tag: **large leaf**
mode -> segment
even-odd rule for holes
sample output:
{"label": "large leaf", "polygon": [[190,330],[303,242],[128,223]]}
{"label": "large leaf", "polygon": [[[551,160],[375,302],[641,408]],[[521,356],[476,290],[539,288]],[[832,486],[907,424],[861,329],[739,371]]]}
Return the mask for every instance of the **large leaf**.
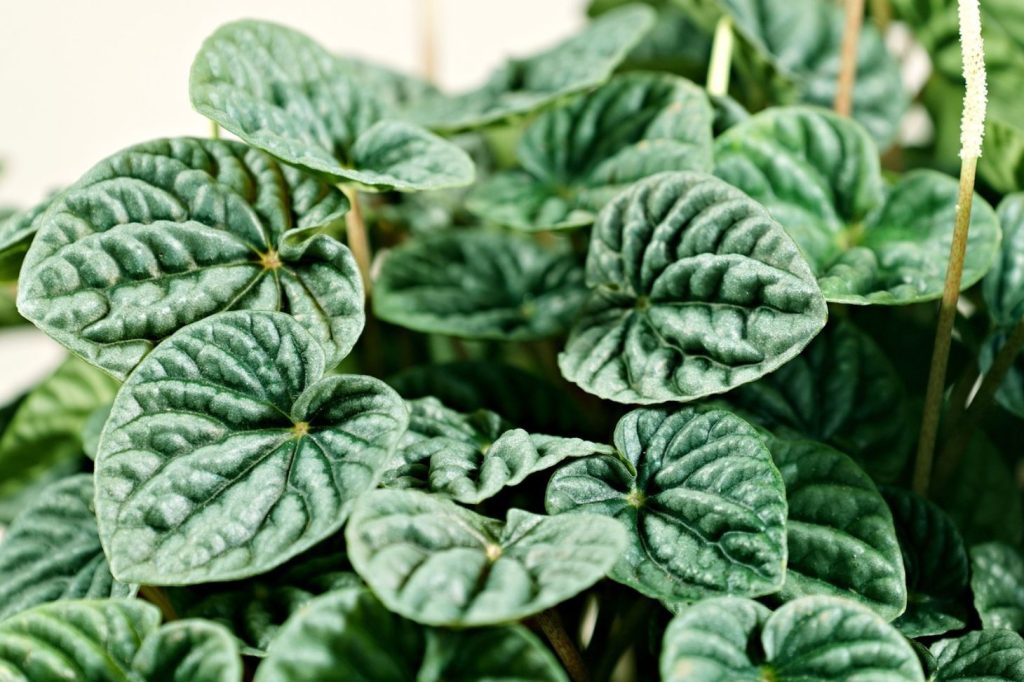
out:
{"label": "large leaf", "polygon": [[528,238],[510,234],[469,230],[438,233],[414,238],[387,255],[376,278],[373,294],[374,313],[380,318],[414,330],[470,338],[505,340],[526,340],[543,338],[564,331],[581,308],[586,296],[582,270],[571,253],[550,251]]}
{"label": "large leaf", "polygon": [[101,537],[116,578],[154,584],[189,584],[242,578],[267,571],[335,532],[343,524],[355,497],[377,485],[408,422],[405,406],[394,391],[370,376],[324,376],[324,355],[318,343],[290,316],[278,313],[240,311],[220,314],[182,329],[161,344],[139,365],[119,391],[100,441],[96,463],[97,513]]}
{"label": "large leaf", "polygon": [[269,655],[256,672],[255,682],[319,682],[325,680],[372,680],[376,682],[476,682],[486,680],[506,682],[567,682],[567,677],[549,650],[522,626],[514,625],[493,628],[449,631],[422,627],[390,612],[366,589],[352,588],[330,593],[315,600],[288,621],[270,647]]}
{"label": "large leaf", "polygon": [[394,119],[394,104],[386,94],[379,98],[378,88],[365,86],[365,76],[354,72],[351,63],[336,58],[304,34],[270,22],[243,20],[224,25],[205,41],[193,63],[190,80],[190,95],[194,108],[250,144],[285,161],[337,178],[377,188],[411,191],[468,185],[474,178],[472,161],[460,148],[415,125]]}
{"label": "large leaf", "polygon": [[578,439],[527,433],[521,429],[513,428],[495,413],[483,410],[466,415],[448,408],[433,397],[409,401],[410,423],[399,447],[402,464],[385,475],[385,487],[420,489],[447,496],[463,504],[477,504],[493,496],[506,487],[517,485],[530,475],[552,467],[565,459],[612,452],[610,447]]}
{"label": "large leaf", "polygon": [[511,59],[494,72],[483,86],[460,95],[428,97],[408,108],[406,113],[414,120],[436,130],[451,132],[494,124],[515,116],[525,115],[562,98],[594,88],[607,80],[618,65],[654,24],[655,14],[649,7],[631,6],[610,12],[592,21],[583,31],[540,53],[524,59]]}
{"label": "large leaf", "polygon": [[967,550],[955,524],[939,507],[907,490],[887,486],[881,490],[891,511],[902,553],[907,582],[907,609],[894,624],[906,635],[914,637],[938,635],[967,625],[969,596],[969,564]]}
{"label": "large leaf", "polygon": [[998,206],[997,212],[1002,230],[1003,238],[998,255],[991,270],[984,279],[982,289],[989,315],[998,326],[1012,326],[1024,318],[1024,192],[1005,196]]}
{"label": "large leaf", "polygon": [[893,480],[901,474],[910,452],[914,434],[905,426],[911,421],[905,388],[895,368],[875,342],[851,323],[841,319],[826,327],[802,353],[778,370],[729,394],[729,400],[770,429],[792,430],[809,438],[825,442],[850,455],[879,480]]}
{"label": "large leaf", "polygon": [[773,371],[796,355],[825,325],[826,306],[809,267],[787,235],[759,204],[720,180],[702,173],[660,173],[636,184],[604,208],[596,221],[589,248],[586,279],[593,291],[582,318],[574,328],[559,362],[563,375],[592,394],[619,402],[640,403],[692,400],[729,389]]}
{"label": "large leaf", "polygon": [[[827,301],[846,303],[899,305],[935,299],[941,297],[953,228],[959,183],[953,178],[933,171],[911,171],[886,192],[883,188],[877,151],[864,130],[854,122],[823,110],[793,107],[768,110],[732,127],[716,140],[716,174],[764,204],[795,240],[812,265]],[[973,200],[968,252],[961,288],[972,286],[989,270],[998,248],[1000,236],[997,215],[981,197]]]}
{"label": "large leaf", "polygon": [[868,475],[847,456],[820,443],[777,438],[768,443],[772,457],[785,482],[788,517],[786,522],[788,555],[784,584],[778,596],[785,600],[811,595],[827,595],[848,598],[866,605],[888,621],[902,614],[907,604],[907,587],[901,551],[889,508]]}
{"label": "large leaf", "polygon": [[133,596],[134,587],[114,581],[101,547],[93,507],[93,484],[91,475],[80,475],[64,479],[45,488],[13,521],[0,544],[0,619],[43,603],[60,600]]}
{"label": "large leaf", "polygon": [[973,547],[970,553],[972,573],[971,586],[974,596],[974,603],[985,629],[1006,629],[1024,633],[1024,556],[1014,547],[1000,542],[990,542]]}
{"label": "large leaf", "polygon": [[20,312],[71,350],[122,379],[154,345],[184,325],[228,309],[279,310],[293,314],[325,348],[332,367],[348,353],[363,327],[363,290],[354,260],[345,246],[318,231],[340,222],[349,204],[341,192],[238,142],[179,138],[147,143],[126,149],[105,160],[57,198],[43,218],[24,265],[18,300]]}
{"label": "large leaf", "polygon": [[30,210],[14,213],[8,216],[0,217],[0,281],[17,279],[25,255],[38,228],[37,218],[49,207],[52,200],[48,199]]}
{"label": "large leaf", "polygon": [[931,646],[931,653],[936,657],[937,667],[935,675],[930,679],[934,682],[1014,682],[1024,679],[1024,640],[1016,633],[1000,631],[969,632],[960,638],[943,640]]}
{"label": "large leaf", "polygon": [[594,515],[539,516],[516,509],[509,511],[506,523],[486,518],[441,498],[412,490],[386,490],[369,493],[359,500],[346,529],[349,556],[354,568],[390,610],[421,623],[432,625],[473,626],[514,621],[540,612],[581,592],[606,575],[623,550],[626,535],[617,522]]}
{"label": "large leaf", "polygon": [[589,512],[615,518],[628,532],[629,546],[612,570],[611,577],[651,597],[672,602],[689,601],[725,593],[752,596],[772,593],[782,587],[786,561],[786,502],[782,481],[757,431],[743,420],[723,410],[699,411],[688,407],[679,411],[644,409],[631,411],[617,423],[614,440],[619,456],[593,457],[561,466],[552,477],[545,496],[548,513]]}
{"label": "large leaf", "polygon": [[594,92],[541,114],[524,132],[516,152],[522,169],[498,173],[477,186],[467,199],[467,207],[483,219],[523,230],[539,230],[575,227],[591,223],[597,210],[630,184],[658,172],[670,170],[712,170],[712,109],[704,92],[689,81],[664,74],[638,73],[618,76]]}
{"label": "large leaf", "polygon": [[660,664],[663,682],[759,682],[767,679],[776,682],[831,682],[835,680],[861,680],[875,682],[924,682],[924,676],[914,650],[899,632],[867,608],[847,600],[830,597],[806,597],[789,603],[772,613],[756,602],[731,596],[699,602],[675,617],[665,632]]}
{"label": "large leaf", "polygon": [[242,665],[236,641],[224,627],[202,621],[179,621],[158,628],[160,615],[155,607],[138,600],[81,600],[42,605],[0,622],[0,677],[11,682],[39,682],[54,680],[77,680],[91,682],[242,682]]}
{"label": "large leaf", "polygon": [[[622,62],[620,69],[635,70],[669,71],[696,80],[705,76],[711,50],[711,36],[698,26],[677,0],[640,0],[657,11],[656,24]],[[627,4],[634,4],[637,0],[591,0],[588,4],[587,11],[590,16],[599,16]]]}

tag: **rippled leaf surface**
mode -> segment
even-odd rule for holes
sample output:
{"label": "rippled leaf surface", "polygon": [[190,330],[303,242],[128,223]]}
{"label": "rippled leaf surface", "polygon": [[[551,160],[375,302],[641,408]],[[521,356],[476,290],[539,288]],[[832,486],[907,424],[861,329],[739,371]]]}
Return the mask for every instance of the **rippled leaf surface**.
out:
{"label": "rippled leaf surface", "polygon": [[932,682],[1009,682],[1024,679],[1024,640],[1018,634],[1004,631],[982,631],[969,633],[960,638],[944,640],[933,645],[930,650],[937,660],[937,669]]}
{"label": "rippled leaf surface", "polygon": [[834,680],[870,680],[874,682],[924,682],[924,676],[914,650],[898,631],[867,608],[845,599],[820,596],[799,599],[788,603],[773,613],[758,603],[745,599],[726,597],[700,602],[675,617],[665,633],[660,663],[661,675],[665,682],[773,681],[780,682],[830,682]]}
{"label": "rippled leaf surface", "polygon": [[644,403],[691,400],[724,391],[773,371],[795,356],[825,325],[826,307],[812,273],[792,241],[761,206],[728,184],[703,173],[662,173],[636,184],[602,209],[592,232],[585,277],[593,292],[581,319],[575,325],[559,362],[563,375],[592,394],[619,402]]}
{"label": "rippled leaf surface", "polygon": [[338,530],[344,521],[355,497],[377,485],[407,424],[407,412],[398,394],[374,378],[351,375],[324,376],[324,355],[319,345],[292,317],[278,313],[240,312],[224,313],[184,328],[154,350],[121,387],[102,436],[97,461],[97,513],[101,536],[116,578],[152,584],[190,584],[242,578],[268,571]]}
{"label": "rippled leaf surface", "polygon": [[141,144],[118,153],[99,164],[57,198],[42,220],[25,264],[17,301],[22,314],[71,350],[121,379],[159,342],[178,329],[220,311],[235,309],[278,310],[292,314],[326,349],[329,363],[334,366],[350,351],[364,324],[362,284],[348,248],[318,230],[340,222],[349,205],[343,194],[325,182],[310,178],[239,142],[177,138]]}
{"label": "rippled leaf surface", "polygon": [[971,566],[971,587],[974,594],[974,603],[985,629],[1005,629],[1024,633],[1024,559],[1018,549],[1005,543],[991,542],[973,547],[970,552]]}
{"label": "rippled leaf surface", "polygon": [[499,680],[510,682],[567,682],[567,677],[549,650],[526,629],[518,625],[470,630],[443,630],[421,627],[389,611],[368,590],[355,588],[336,591],[318,598],[289,620],[271,646],[268,657],[258,670],[255,682],[275,682],[279,680],[311,682],[329,679],[349,680],[362,679],[380,682],[403,682],[414,679],[420,682],[473,682],[481,680]]}
{"label": "rippled leaf surface", "polygon": [[723,409],[702,412],[688,407],[678,411],[643,409],[630,412],[616,425],[614,441],[619,456],[592,457],[561,466],[548,484],[545,503],[550,514],[586,512],[613,518],[627,530],[630,543],[610,576],[651,597],[671,602],[690,601],[725,593],[754,596],[772,593],[782,587],[786,560],[786,504],[783,482],[755,428]]}
{"label": "rippled leaf surface", "polygon": [[463,337],[502,340],[527,340],[544,338],[566,330],[586,299],[583,271],[571,253],[547,250],[531,239],[510,234],[475,231],[449,231],[415,238],[388,254],[375,281],[373,296],[374,311],[378,317],[413,330]]}
{"label": "rippled leaf surface", "polygon": [[625,534],[617,522],[594,515],[541,516],[512,508],[505,523],[484,517],[444,499],[413,490],[385,490],[369,493],[359,500],[346,529],[349,557],[355,569],[389,610],[421,623],[432,625],[473,626],[507,622],[536,614],[581,592],[606,575],[625,547]]}
{"label": "rippled leaf surface", "polygon": [[91,475],[84,474],[64,479],[45,488],[15,519],[0,542],[0,620],[45,602],[90,598],[129,597],[134,593],[134,587],[117,582],[112,577],[100,543],[93,506],[94,489]]}
{"label": "rippled leaf surface", "polygon": [[287,162],[340,179],[382,189],[413,191],[467,185],[474,179],[473,163],[461,149],[420,127],[394,118],[394,96],[366,83],[367,75],[354,72],[352,64],[333,56],[305,34],[268,22],[245,20],[224,25],[205,41],[193,63],[190,80],[190,97],[196,109],[248,143]]}
{"label": "rippled leaf surface", "polygon": [[524,131],[516,152],[522,169],[501,172],[479,184],[468,198],[468,208],[486,220],[523,230],[561,229],[591,224],[596,212],[625,187],[652,174],[669,170],[711,170],[712,112],[705,92],[687,80],[666,74],[638,73],[618,76],[593,92],[542,114]]}
{"label": "rippled leaf surface", "polygon": [[243,667],[237,641],[231,632],[222,626],[211,622],[195,619],[168,622],[146,638],[134,658],[132,666],[136,676],[148,682],[243,682]]}
{"label": "rippled leaf surface", "polygon": [[49,206],[51,200],[47,200],[27,211],[16,212],[6,216],[0,215],[0,281],[17,279],[25,255],[38,228],[36,220]]}

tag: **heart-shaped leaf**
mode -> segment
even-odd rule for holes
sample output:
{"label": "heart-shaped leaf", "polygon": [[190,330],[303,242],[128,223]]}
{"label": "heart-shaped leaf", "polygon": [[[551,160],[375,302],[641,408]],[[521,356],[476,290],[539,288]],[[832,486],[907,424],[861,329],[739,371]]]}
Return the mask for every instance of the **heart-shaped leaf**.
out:
{"label": "heart-shaped leaf", "polygon": [[45,488],[13,521],[0,544],[0,619],[43,603],[60,600],[134,596],[134,587],[117,582],[112,577],[100,544],[93,507],[93,483],[91,475],[78,475],[61,480]]}
{"label": "heart-shaped leaf", "polygon": [[410,417],[409,426],[399,446],[401,465],[385,474],[384,486],[394,488],[413,488],[444,495],[464,504],[477,504],[492,497],[504,488],[517,485],[530,475],[552,467],[565,459],[614,452],[610,447],[578,439],[528,433],[521,429],[514,429],[495,413],[483,410],[468,414],[462,414],[448,408],[433,397],[408,402]]}
{"label": "heart-shaped leaf", "polygon": [[914,650],[898,631],[869,609],[845,599],[820,596],[799,599],[788,603],[773,613],[754,601],[730,597],[702,601],[674,617],[665,633],[660,663],[661,677],[664,682],[721,682],[728,680],[791,682],[831,682],[835,680],[862,680],[874,682],[924,682],[924,676]]}
{"label": "heart-shaped leaf", "polygon": [[785,600],[811,595],[824,595],[848,598],[866,605],[888,621],[902,614],[907,604],[907,588],[901,552],[889,508],[868,475],[847,456],[820,443],[776,438],[769,443],[769,451],[785,482],[788,517],[786,522],[788,555],[784,584],[778,596]]}
{"label": "heart-shaped leaf", "polygon": [[[941,296],[952,234],[959,185],[954,178],[932,171],[911,171],[884,193],[877,150],[858,123],[823,110],[795,107],[768,110],[732,127],[715,141],[716,174],[764,204],[795,240],[812,265],[827,301],[844,303],[899,305],[936,299]],[[989,270],[998,248],[1000,236],[998,217],[982,197],[973,198],[968,251],[961,288],[972,286]]]}
{"label": "heart-shaped leaf", "polygon": [[1000,542],[992,542],[975,546],[970,550],[971,568],[971,586],[974,596],[974,603],[985,629],[1006,629],[1024,633],[1024,556],[1014,547]]}
{"label": "heart-shaped leaf", "polygon": [[470,230],[451,231],[414,238],[387,255],[376,278],[373,293],[374,312],[380,318],[413,330],[463,337],[502,340],[527,340],[543,338],[564,331],[581,308],[586,296],[583,272],[572,253],[547,250],[529,238],[509,234]]}
{"label": "heart-shaped leaf", "polygon": [[53,199],[48,199],[30,210],[14,213],[8,216],[0,217],[0,281],[17,279],[25,255],[38,228],[36,220],[49,206]]}
{"label": "heart-shaped leaf", "polygon": [[1024,679],[1024,641],[1019,634],[1003,631],[980,631],[968,633],[960,638],[943,640],[933,645],[930,650],[937,660],[937,670],[930,680],[936,682],[1014,682]]}
{"label": "heart-shaped leaf", "polygon": [[549,481],[545,503],[550,514],[589,512],[614,518],[628,531],[629,545],[611,572],[611,577],[651,597],[670,602],[690,601],[725,593],[754,596],[775,592],[782,586],[786,560],[786,503],[783,483],[756,429],[734,415],[722,410],[702,411],[686,408],[675,412],[653,409],[634,410],[622,418],[616,426],[614,442],[619,455],[588,458],[561,466]]}
{"label": "heart-shaped leaf", "polygon": [[505,523],[479,515],[442,498],[411,490],[378,490],[361,497],[346,528],[347,549],[353,566],[390,611],[427,625],[472,626],[509,622],[536,614],[583,591],[607,574],[625,547],[625,534],[617,522],[594,515],[539,516],[512,508]]}
{"label": "heart-shaped leaf", "polygon": [[17,303],[23,315],[71,350],[121,379],[160,341],[187,324],[228,309],[280,310],[291,313],[326,348],[329,365],[336,365],[352,348],[363,326],[363,292],[355,262],[346,246],[317,231],[340,222],[349,205],[341,192],[238,142],[181,138],[149,142],[121,151],[98,165],[56,199],[43,218],[24,265]]}
{"label": "heart-shaped leaf", "polygon": [[169,622],[145,638],[132,663],[134,675],[130,679],[142,679],[148,682],[243,682],[243,667],[237,641],[230,631],[218,624],[196,619]]}
{"label": "heart-shaped leaf", "polygon": [[728,395],[729,400],[770,429],[792,430],[806,437],[825,442],[850,455],[879,480],[893,480],[902,473],[912,446],[913,433],[905,427],[911,421],[905,388],[895,368],[875,342],[846,319],[828,325],[801,354],[779,369],[757,381],[740,387]]}
{"label": "heart-shaped leaf", "polygon": [[491,125],[516,116],[522,116],[568,96],[594,88],[607,80],[618,65],[655,23],[655,13],[648,7],[634,5],[610,12],[592,21],[583,31],[536,55],[523,59],[511,59],[493,73],[482,87],[459,95],[427,97],[405,111],[411,119],[436,130],[451,132]]}
{"label": "heart-shaped leaf", "polygon": [[598,216],[589,247],[585,279],[593,291],[582,318],[574,328],[559,361],[563,375],[594,395],[620,402],[649,403],[692,400],[728,390],[772,372],[796,355],[825,326],[826,306],[811,271],[789,237],[761,206],[728,184],[705,174],[685,172],[658,174],[634,185],[605,207]]}
{"label": "heart-shaped leaf", "polygon": [[351,64],[336,58],[303,33],[269,22],[246,20],[223,25],[204,42],[193,63],[190,80],[190,97],[196,109],[248,143],[287,162],[340,179],[382,189],[413,191],[467,185],[474,179],[473,163],[460,148],[413,124],[397,120],[386,96],[378,100],[376,88],[365,87],[365,78],[353,74]]}
{"label": "heart-shaped leaf", "polygon": [[989,314],[997,326],[1012,326],[1024,318],[1024,192],[1005,196],[998,206],[997,213],[1001,225],[1003,238],[998,255],[990,271],[984,280],[982,290]]}
{"label": "heart-shaped leaf", "polygon": [[881,489],[892,513],[906,572],[908,598],[906,611],[894,623],[905,635],[913,637],[938,635],[965,627],[968,618],[967,605],[969,601],[969,564],[967,551],[955,524],[938,506],[904,489],[888,486]]}
{"label": "heart-shaped leaf", "polygon": [[407,424],[407,412],[398,394],[381,382],[364,376],[324,376],[324,355],[319,345],[293,317],[279,313],[239,311],[217,315],[182,329],[158,346],[135,370],[119,391],[102,435],[96,464],[97,506],[100,534],[116,578],[150,584],[190,584],[243,578],[265,572],[339,530],[355,497],[377,485]]}
{"label": "heart-shaped leaf", "polygon": [[421,627],[390,612],[366,589],[353,588],[333,592],[316,599],[289,619],[271,645],[268,657],[257,670],[256,682],[277,682],[281,680],[373,680],[377,682],[404,682],[409,679],[424,682],[476,682],[486,680],[506,682],[567,682],[567,677],[549,650],[526,629],[518,625],[490,628],[452,631]]}
{"label": "heart-shaped leaf", "polygon": [[593,92],[542,114],[524,131],[516,152],[523,170],[502,171],[477,186],[467,199],[467,207],[483,219],[523,230],[559,229],[591,224],[597,211],[625,187],[652,174],[668,170],[711,170],[712,110],[704,91],[687,80],[665,74],[639,73],[619,76]]}

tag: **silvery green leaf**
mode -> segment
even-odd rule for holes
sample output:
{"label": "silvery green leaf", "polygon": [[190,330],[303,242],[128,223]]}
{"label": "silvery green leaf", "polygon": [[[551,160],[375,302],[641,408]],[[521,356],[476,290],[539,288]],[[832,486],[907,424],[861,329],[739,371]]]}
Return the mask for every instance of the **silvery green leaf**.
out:
{"label": "silvery green leaf", "polygon": [[437,94],[437,88],[421,78],[394,70],[380,64],[363,59],[347,56],[336,57],[340,70],[350,75],[358,88],[367,88],[374,98],[387,110],[394,110],[414,103],[426,97]]}
{"label": "silvery green leaf", "polygon": [[997,207],[997,212],[1003,236],[999,251],[992,268],[983,281],[982,290],[989,315],[998,326],[1012,326],[1024,318],[1024,193],[1016,193],[1004,197]]}
{"label": "silvery green leaf", "polygon": [[110,412],[111,402],[98,407],[89,414],[81,428],[82,450],[85,455],[91,459],[95,460],[99,442],[99,438]]}
{"label": "silvery green leaf", "polygon": [[237,641],[231,632],[221,625],[198,619],[187,619],[167,623],[145,638],[133,660],[130,680],[141,679],[150,682],[243,682],[243,666]]}
{"label": "silvery green leaf", "polygon": [[985,629],[1005,629],[1024,634],[1024,557],[1017,548],[1001,542],[990,542],[973,547],[970,552],[971,566],[971,586],[974,596],[974,603]]}
{"label": "silvery green leaf", "polygon": [[931,646],[931,651],[936,658],[937,670],[931,680],[935,682],[1014,682],[1024,679],[1024,638],[1013,632],[987,630],[968,633],[960,638],[943,640]]}

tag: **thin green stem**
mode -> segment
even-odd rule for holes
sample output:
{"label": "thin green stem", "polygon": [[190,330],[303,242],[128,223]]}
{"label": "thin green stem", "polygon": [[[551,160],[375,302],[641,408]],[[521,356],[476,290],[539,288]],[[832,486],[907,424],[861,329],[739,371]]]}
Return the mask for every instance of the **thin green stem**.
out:
{"label": "thin green stem", "polygon": [[558,656],[567,671],[572,682],[586,682],[589,678],[585,663],[576,645],[565,630],[560,616],[554,608],[547,610],[536,616],[536,622]]}
{"label": "thin green stem", "polygon": [[211,120],[210,123],[210,133],[212,139],[220,139],[221,135],[221,129],[217,121]]}
{"label": "thin green stem", "polygon": [[845,0],[845,17],[843,38],[841,46],[840,63],[834,107],[835,111],[842,116],[851,116],[853,107],[853,93],[856,76],[859,38],[863,21],[864,9],[864,0]]}
{"label": "thin green stem", "polygon": [[350,209],[346,215],[346,233],[348,246],[352,253],[358,267],[362,280],[365,294],[368,298],[371,293],[371,265],[372,259],[371,250],[362,211],[359,194],[355,188],[345,185],[338,185],[348,198],[350,203]]}
{"label": "thin green stem", "polygon": [[976,358],[971,358],[964,368],[957,380],[955,381],[946,401],[947,406],[940,425],[939,440],[944,441],[948,440],[954,426],[959,422],[965,411],[973,390],[980,377],[980,366]]}
{"label": "thin green stem", "polygon": [[731,16],[723,15],[718,21],[714,34],[710,62],[707,77],[706,88],[709,95],[722,96],[728,94],[734,39]]}
{"label": "thin green stem", "polygon": [[178,617],[169,599],[164,591],[160,587],[149,585],[141,585],[139,588],[139,594],[141,598],[158,607],[162,614],[164,622],[177,621]]}

